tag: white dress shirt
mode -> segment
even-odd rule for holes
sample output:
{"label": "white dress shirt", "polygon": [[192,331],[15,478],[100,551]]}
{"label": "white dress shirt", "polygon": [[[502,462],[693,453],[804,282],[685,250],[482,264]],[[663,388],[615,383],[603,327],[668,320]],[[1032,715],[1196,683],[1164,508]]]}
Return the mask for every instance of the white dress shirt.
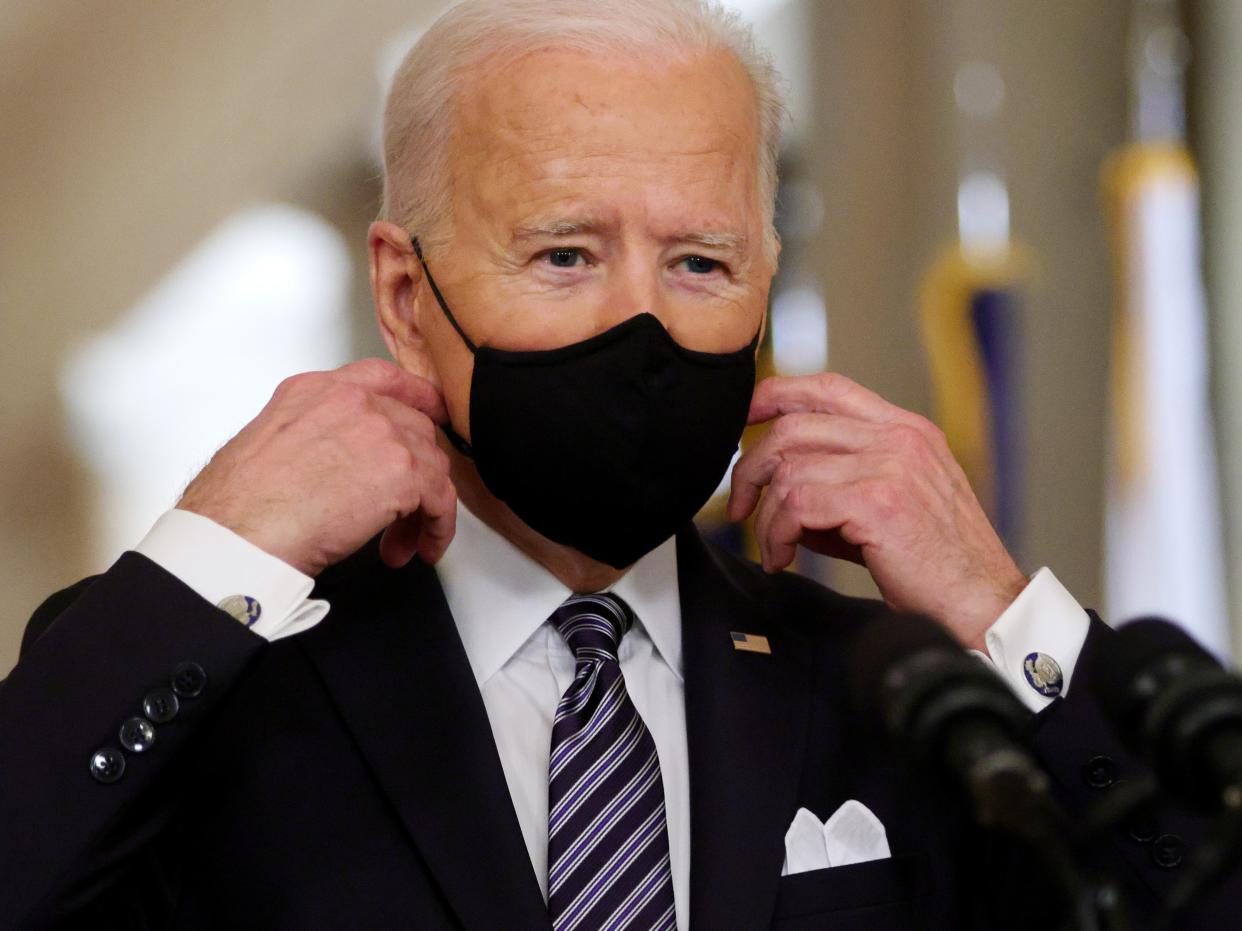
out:
{"label": "white dress shirt", "polygon": [[[565,642],[546,620],[571,591],[462,506],[458,508],[457,533],[437,570],[483,699],[519,824],[537,877],[546,899],[548,764],[553,716],[561,695],[573,680],[575,661]],[[630,605],[639,621],[622,641],[619,657],[628,690],[657,746],[664,787],[678,928],[689,927],[689,781],[682,670],[680,605],[675,542],[671,539],[639,560],[612,589]],[[260,602],[261,610],[250,630],[272,641],[311,628],[329,612],[328,602],[308,598],[313,580],[205,517],[176,509],[163,515],[135,549],[166,569],[214,605],[241,593]],[[1056,659],[1062,671],[1064,696],[1087,633],[1087,615],[1047,568],[1037,571],[1026,588],[984,635],[989,655],[976,654],[993,665],[1026,705],[1036,712],[1054,700],[1039,693],[1027,680],[1022,661],[1036,651]]]}
{"label": "white dress shirt", "polygon": [[[553,721],[558,702],[574,679],[575,660],[566,642],[547,620],[572,591],[463,507],[459,510],[457,534],[437,570],[483,698],[507,782],[530,857],[546,900],[548,769]],[[681,644],[681,621],[675,540],[671,539],[639,560],[611,589],[629,604],[638,621],[622,640],[618,654],[627,689],[656,744],[665,796],[671,867],[678,927],[688,928],[689,884],[689,782]]]}

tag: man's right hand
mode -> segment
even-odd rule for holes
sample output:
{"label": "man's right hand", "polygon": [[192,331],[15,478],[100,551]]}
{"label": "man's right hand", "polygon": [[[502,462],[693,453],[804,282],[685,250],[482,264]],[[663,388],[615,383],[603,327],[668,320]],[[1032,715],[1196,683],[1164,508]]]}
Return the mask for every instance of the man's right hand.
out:
{"label": "man's right hand", "polygon": [[329,372],[304,373],[284,380],[259,415],[222,448],[188,487],[176,507],[205,516],[311,576],[346,557],[383,529],[380,554],[389,566],[403,566],[416,554],[432,564],[442,556],[455,532],[456,492],[449,476],[449,459],[436,443],[436,425],[448,422],[442,395],[433,384],[381,359],[366,359]]}

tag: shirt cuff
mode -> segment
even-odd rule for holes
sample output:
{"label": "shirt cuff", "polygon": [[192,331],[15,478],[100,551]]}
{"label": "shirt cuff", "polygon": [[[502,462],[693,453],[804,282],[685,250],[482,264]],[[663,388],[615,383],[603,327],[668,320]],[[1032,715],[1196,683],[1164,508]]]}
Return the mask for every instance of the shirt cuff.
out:
{"label": "shirt cuff", "polygon": [[992,664],[1026,706],[1038,713],[1056,698],[1067,696],[1075,666],[1089,630],[1089,616],[1046,566],[1035,573],[1024,590],[984,634],[988,654],[972,651]]}
{"label": "shirt cuff", "polygon": [[174,508],[162,515],[134,550],[175,576],[209,603],[217,606],[267,640],[275,640],[307,630],[328,615],[329,602],[309,598],[314,580],[228,529],[199,514]]}

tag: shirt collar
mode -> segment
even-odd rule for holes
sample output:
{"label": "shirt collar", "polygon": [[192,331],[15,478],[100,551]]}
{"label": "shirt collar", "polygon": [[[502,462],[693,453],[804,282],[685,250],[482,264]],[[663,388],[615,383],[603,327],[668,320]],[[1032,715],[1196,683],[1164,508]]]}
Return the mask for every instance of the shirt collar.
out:
{"label": "shirt collar", "polygon": [[[436,569],[477,683],[481,686],[506,664],[572,592],[554,576],[462,505],[458,505],[456,535]],[[668,666],[682,679],[681,620],[675,538],[671,538],[636,562],[611,589],[628,603]]]}

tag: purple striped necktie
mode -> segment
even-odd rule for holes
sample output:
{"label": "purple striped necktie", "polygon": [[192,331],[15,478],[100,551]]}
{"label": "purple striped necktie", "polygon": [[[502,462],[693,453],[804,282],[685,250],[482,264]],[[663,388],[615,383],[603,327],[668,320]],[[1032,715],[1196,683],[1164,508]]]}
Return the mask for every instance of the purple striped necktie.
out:
{"label": "purple striped necktie", "polygon": [[619,643],[635,619],[628,605],[613,593],[571,596],[550,618],[576,656],[575,678],[559,702],[552,731],[549,780],[548,903],[554,931],[596,931],[600,929],[676,929],[663,785],[655,743],[628,695],[618,658]]}

